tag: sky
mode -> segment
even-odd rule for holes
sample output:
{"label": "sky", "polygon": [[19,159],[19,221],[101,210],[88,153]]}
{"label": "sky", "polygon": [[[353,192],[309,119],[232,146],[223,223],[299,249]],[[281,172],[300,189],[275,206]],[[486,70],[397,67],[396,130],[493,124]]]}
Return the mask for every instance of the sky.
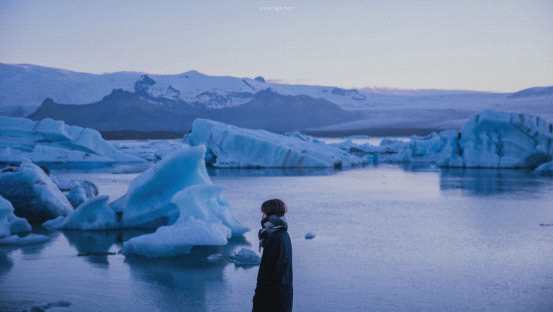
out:
{"label": "sky", "polygon": [[0,63],[28,63],[94,73],[132,70],[153,73],[179,73],[190,70],[197,70],[206,74],[251,77],[261,75],[267,79],[297,83],[361,87],[372,86],[402,88],[470,89],[474,90],[513,91],[532,86],[553,85],[553,0],[367,1],[201,1],[167,0],[162,1],[106,0],[83,1],[79,0],[0,0]]}

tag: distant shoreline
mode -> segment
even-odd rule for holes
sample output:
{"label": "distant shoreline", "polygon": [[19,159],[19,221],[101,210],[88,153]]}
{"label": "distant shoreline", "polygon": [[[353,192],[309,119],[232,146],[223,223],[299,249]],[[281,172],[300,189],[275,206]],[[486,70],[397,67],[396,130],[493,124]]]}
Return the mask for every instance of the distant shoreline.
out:
{"label": "distant shoreline", "polygon": [[[363,129],[339,130],[319,131],[307,130],[299,131],[305,134],[317,137],[328,137],[332,138],[345,137],[355,135],[363,135],[381,137],[401,137],[415,135],[425,135],[442,130],[444,129],[430,128],[365,128]],[[164,139],[178,139],[183,138],[186,132],[166,131],[153,131],[149,132],[141,131],[100,131],[105,140],[133,140]]]}

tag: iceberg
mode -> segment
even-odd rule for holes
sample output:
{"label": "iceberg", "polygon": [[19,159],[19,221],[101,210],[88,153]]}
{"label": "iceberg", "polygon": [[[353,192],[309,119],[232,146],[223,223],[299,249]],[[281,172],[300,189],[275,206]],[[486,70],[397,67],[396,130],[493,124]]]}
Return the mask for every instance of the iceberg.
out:
{"label": "iceberg", "polygon": [[31,231],[31,227],[27,220],[18,217],[14,215],[14,209],[11,203],[0,195],[0,238],[2,238],[17,234],[23,233]]}
{"label": "iceberg", "polygon": [[64,195],[41,168],[29,161],[24,161],[17,167],[6,167],[0,171],[0,195],[9,200],[14,207],[16,216],[25,218],[31,222],[41,223],[47,220],[66,215],[73,210],[71,205]]}
{"label": "iceberg", "polygon": [[52,180],[65,195],[66,197],[72,205],[75,208],[87,200],[94,197],[98,196],[98,187],[92,182],[87,180],[81,179],[74,179],[68,178],[64,176],[51,176]]}
{"label": "iceberg", "polygon": [[553,159],[553,125],[539,117],[525,114],[489,111],[485,111],[470,119],[458,134],[452,138],[445,155],[437,164],[443,167],[493,168],[535,168]]}
{"label": "iceberg", "polygon": [[541,165],[534,170],[535,173],[542,175],[553,175],[553,161],[551,161]]}
{"label": "iceberg", "polygon": [[183,148],[169,155],[136,178],[130,184],[126,194],[114,202],[112,206],[121,217],[121,226],[127,228],[147,228],[154,229],[162,225],[172,224],[178,218],[179,209],[172,201],[173,196],[182,190],[193,185],[212,185],[211,180],[208,175],[204,162],[205,146],[193,148]]}
{"label": "iceberg", "polygon": [[245,129],[230,125],[205,119],[197,119],[193,121],[191,133],[187,135],[186,142],[192,146],[207,145],[206,161],[208,165],[220,168],[348,168],[364,164],[365,160],[346,152],[337,147],[294,133],[287,135],[281,135],[263,130]]}
{"label": "iceberg", "polygon": [[[408,143],[386,142],[394,147],[387,154],[377,150],[378,160],[384,162],[409,163],[422,163],[435,164],[441,167],[481,168],[526,168],[533,169],[553,160],[553,125],[539,117],[524,114],[492,111],[484,111],[472,117],[460,130],[447,130],[422,137],[412,137]],[[545,170],[545,166],[540,171]]]}
{"label": "iceberg", "polygon": [[78,206],[75,211],[65,217],[61,216],[57,218],[47,221],[42,226],[49,230],[106,230],[119,228],[119,226],[115,212],[109,205],[109,197],[105,195],[101,195],[90,199]]}
{"label": "iceberg", "polygon": [[93,129],[67,125],[62,121],[53,120],[48,118],[38,121],[34,121],[26,118],[0,117],[0,162],[11,163],[19,163],[26,159],[31,160],[36,163],[47,165],[52,165],[61,163],[65,166],[71,165],[94,164],[106,165],[120,162],[143,163],[142,159],[122,152],[107,141],[103,139],[100,133]]}
{"label": "iceberg", "polygon": [[212,185],[193,185],[177,193],[172,199],[172,203],[179,208],[180,214],[176,222],[171,225],[158,228],[156,232],[131,239],[123,244],[123,254],[131,254],[149,257],[168,257],[188,254],[193,246],[221,246],[226,245],[231,237],[240,235],[247,231],[231,214],[229,205],[221,195],[222,188]]}

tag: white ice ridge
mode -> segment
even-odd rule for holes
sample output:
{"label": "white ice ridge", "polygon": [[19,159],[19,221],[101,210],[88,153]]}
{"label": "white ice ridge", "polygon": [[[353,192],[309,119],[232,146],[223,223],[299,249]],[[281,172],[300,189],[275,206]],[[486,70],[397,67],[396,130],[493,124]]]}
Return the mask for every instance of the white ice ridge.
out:
{"label": "white ice ridge", "polygon": [[362,165],[365,160],[346,152],[337,147],[316,140],[306,139],[296,135],[285,136],[263,130],[245,129],[222,123],[204,119],[196,119],[193,123],[191,132],[186,138],[187,143],[193,146],[202,145],[207,145],[206,163],[215,167],[238,168],[347,168]]}
{"label": "white ice ridge", "polygon": [[62,121],[53,120],[48,118],[39,121],[35,121],[25,118],[0,117],[0,162],[19,163],[25,159],[29,159],[36,163],[47,164],[51,163],[76,164],[84,163],[91,164],[106,164],[120,162],[143,162],[141,158],[121,152],[109,142],[103,139],[100,133],[93,129],[67,125]]}

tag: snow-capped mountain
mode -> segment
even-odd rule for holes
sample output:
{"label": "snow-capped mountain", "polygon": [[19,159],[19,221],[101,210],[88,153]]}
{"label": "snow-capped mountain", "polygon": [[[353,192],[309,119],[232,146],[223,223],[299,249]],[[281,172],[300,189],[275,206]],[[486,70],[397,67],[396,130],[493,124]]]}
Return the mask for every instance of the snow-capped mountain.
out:
{"label": "snow-capped mountain", "polygon": [[[269,88],[261,89],[255,93],[249,92],[228,92],[219,98],[213,95],[206,96],[205,92],[195,97],[184,100],[174,86],[160,87],[152,77],[144,74],[134,85],[133,92],[117,88],[99,101],[88,104],[60,104],[50,98],[46,99],[36,111],[29,117],[38,120],[47,117],[64,121],[70,124],[90,127],[106,132],[128,131],[143,132],[163,132],[184,133],[190,129],[193,120],[197,118],[208,118],[250,128],[261,128],[280,132],[298,130],[313,127],[320,127],[362,118],[359,113],[343,110],[337,105],[324,99],[310,97],[303,95],[283,95]],[[245,103],[236,104],[236,98]],[[213,101],[219,104],[226,103],[226,105],[213,105]]]}
{"label": "snow-capped mountain", "polygon": [[[26,64],[0,64],[0,114],[12,114],[16,112],[27,114],[35,110],[45,98],[50,98],[57,102],[63,103],[82,104],[90,103],[99,100],[114,89],[133,91],[135,82],[146,73],[136,72],[120,72],[100,74],[92,74]],[[366,108],[369,102],[363,91],[333,87],[284,84],[269,82],[260,76],[253,78],[243,78],[227,76],[216,76],[206,75],[196,71],[189,71],[174,75],[164,75],[148,74],[156,83],[147,87],[150,94],[157,97],[163,97],[191,102],[203,103],[210,108],[220,108],[236,106],[248,102],[255,93],[270,88],[274,91],[284,95],[305,95],[316,98],[322,98],[337,104],[346,109]]]}
{"label": "snow-capped mountain", "polygon": [[[147,111],[154,115],[164,115],[171,120],[175,117],[168,113],[176,107],[186,107],[194,112],[185,116],[197,116],[200,110],[205,118],[221,115],[223,111],[231,115],[238,111],[245,111],[245,116],[236,116],[229,122],[244,126],[247,122],[256,127],[277,129],[311,127],[323,134],[357,132],[367,134],[379,134],[388,133],[392,127],[397,135],[411,134],[417,128],[422,134],[435,129],[457,127],[478,111],[488,109],[523,112],[553,119],[553,87],[535,87],[512,93],[506,93],[458,90],[417,90],[382,88],[349,89],[332,86],[320,86],[277,83],[261,77],[247,78],[205,75],[195,70],[173,75],[152,75],[139,72],[121,72],[101,74],[84,73],[32,65],[20,65],[0,64],[0,115],[11,115],[20,116],[32,114],[46,98],[50,98],[34,116],[58,116],[68,122],[74,118],[66,111],[77,111],[76,105],[87,105],[96,109],[98,103],[112,103],[113,95],[124,96],[118,103],[131,107],[130,93],[137,98],[134,109],[138,119],[145,117],[136,112]],[[294,113],[305,113],[303,122],[297,121],[292,128],[274,123],[265,124],[256,122],[267,120],[270,111],[261,109],[260,99],[281,101],[293,99],[292,104],[283,102],[279,112],[286,119]],[[343,116],[343,110],[351,111],[357,118],[323,118],[324,114],[333,112],[335,108],[341,109],[337,116]],[[319,121],[313,123],[308,120],[313,113],[303,110],[310,106],[314,112],[320,112]],[[83,115],[76,124],[92,127]],[[266,90],[271,96],[259,97]],[[109,107],[102,107],[105,114],[109,113]],[[247,115],[254,121],[244,121]],[[66,103],[73,104],[61,106],[56,103]],[[116,92],[112,93],[112,89],[126,92]],[[109,129],[113,125],[104,125]],[[323,105],[318,108],[315,103]]]}

